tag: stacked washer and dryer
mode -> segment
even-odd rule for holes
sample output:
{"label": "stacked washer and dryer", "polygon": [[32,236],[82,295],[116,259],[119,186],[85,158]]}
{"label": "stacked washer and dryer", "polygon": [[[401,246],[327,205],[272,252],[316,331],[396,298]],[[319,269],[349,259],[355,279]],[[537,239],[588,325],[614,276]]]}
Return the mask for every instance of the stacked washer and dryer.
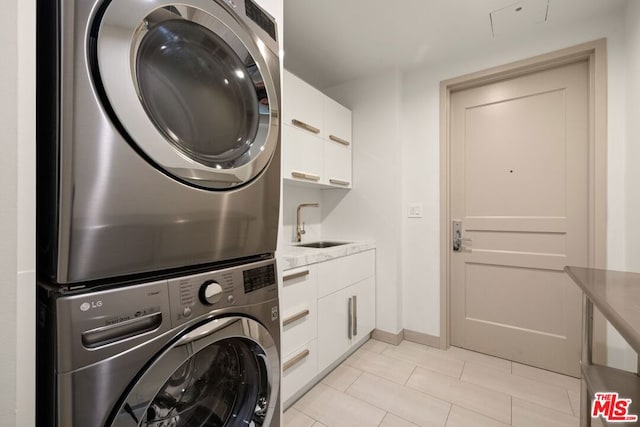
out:
{"label": "stacked washer and dryer", "polygon": [[275,258],[280,194],[280,78],[276,24],[273,18],[251,0],[38,0],[37,242],[38,246],[37,425],[66,427],[183,426],[278,426],[280,422],[280,335]]}

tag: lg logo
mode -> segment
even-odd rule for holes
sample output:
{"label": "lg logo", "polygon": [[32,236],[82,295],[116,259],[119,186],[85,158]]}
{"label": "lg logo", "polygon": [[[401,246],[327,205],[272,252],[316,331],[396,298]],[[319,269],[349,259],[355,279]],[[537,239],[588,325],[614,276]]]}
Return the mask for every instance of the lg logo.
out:
{"label": "lg logo", "polygon": [[103,304],[101,300],[97,301],[87,302],[85,302],[80,305],[80,309],[83,313],[91,309],[102,307]]}

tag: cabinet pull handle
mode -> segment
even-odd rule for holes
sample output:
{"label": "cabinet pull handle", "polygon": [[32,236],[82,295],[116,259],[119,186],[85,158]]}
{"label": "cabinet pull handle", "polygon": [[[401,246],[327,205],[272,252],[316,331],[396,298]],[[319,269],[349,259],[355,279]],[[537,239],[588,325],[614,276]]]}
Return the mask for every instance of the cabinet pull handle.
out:
{"label": "cabinet pull handle", "polygon": [[350,184],[350,182],[336,179],[330,179],[329,181],[331,184],[345,186],[349,186]]}
{"label": "cabinet pull handle", "polygon": [[302,361],[303,360],[308,356],[309,356],[310,352],[307,348],[301,352],[290,359],[283,364],[283,372],[286,371]]}
{"label": "cabinet pull handle", "polygon": [[289,274],[283,275],[283,281],[287,281],[295,279],[309,275],[309,270],[304,270],[302,271],[301,271]]}
{"label": "cabinet pull handle", "polygon": [[307,309],[305,309],[283,320],[283,327],[284,327],[292,323],[309,315],[310,311]]}
{"label": "cabinet pull handle", "polygon": [[319,134],[321,130],[317,128],[306,123],[296,119],[292,119],[291,121],[294,126],[298,127],[311,132],[315,134]]}
{"label": "cabinet pull handle", "polygon": [[351,296],[348,300],[348,339],[352,339],[352,325],[353,321],[352,314],[352,300]]}
{"label": "cabinet pull handle", "polygon": [[357,336],[358,334],[358,327],[357,306],[357,297],[355,294],[352,298],[353,304],[353,336]]}
{"label": "cabinet pull handle", "polygon": [[295,178],[303,179],[311,181],[319,181],[320,177],[316,175],[306,173],[302,172],[293,171],[292,170],[291,175]]}
{"label": "cabinet pull handle", "polygon": [[350,142],[334,135],[329,135],[329,139],[335,142],[339,143],[343,145],[348,146],[350,145]]}

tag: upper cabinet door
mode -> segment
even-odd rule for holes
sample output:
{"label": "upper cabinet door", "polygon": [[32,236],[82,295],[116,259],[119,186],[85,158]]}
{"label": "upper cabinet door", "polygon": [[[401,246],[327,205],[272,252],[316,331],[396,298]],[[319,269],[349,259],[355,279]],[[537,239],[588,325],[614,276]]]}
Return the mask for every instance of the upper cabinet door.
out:
{"label": "upper cabinet door", "polygon": [[284,70],[283,99],[283,124],[293,126],[321,137],[324,133],[322,129],[323,125],[323,114],[325,95],[305,82],[289,72]]}
{"label": "upper cabinet door", "polygon": [[283,124],[282,138],[283,156],[283,178],[318,185],[324,188],[352,188],[352,115],[351,111],[325,95],[302,80],[285,70],[283,90]]}
{"label": "upper cabinet door", "polygon": [[324,108],[323,125],[324,129],[323,164],[324,165],[322,179],[322,183],[332,187],[351,188],[352,186],[352,114],[350,110],[330,98],[325,97],[324,102]]}
{"label": "upper cabinet door", "polygon": [[335,142],[340,143],[346,146],[350,146],[352,141],[352,112],[348,109],[332,99],[328,97],[324,97],[324,108],[323,139]]}

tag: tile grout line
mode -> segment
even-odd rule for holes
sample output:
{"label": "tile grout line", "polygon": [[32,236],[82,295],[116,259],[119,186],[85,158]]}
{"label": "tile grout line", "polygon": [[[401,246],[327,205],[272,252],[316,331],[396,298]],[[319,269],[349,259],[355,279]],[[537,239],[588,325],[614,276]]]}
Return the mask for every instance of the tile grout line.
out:
{"label": "tile grout line", "polygon": [[[458,406],[468,411],[470,411],[483,416],[502,423],[504,424],[502,421],[490,415],[481,413],[476,410],[466,407],[461,404],[457,404],[441,397],[435,395],[408,385],[404,387],[406,387],[411,390],[421,393],[427,396],[449,404],[453,406],[454,405]],[[485,388],[486,390],[494,392],[495,390],[490,389],[480,386],[477,387]],[[499,392],[510,397],[511,396],[503,392]]]}
{"label": "tile grout line", "polygon": [[564,391],[568,401],[569,412],[566,412],[560,409],[547,405],[549,404],[534,401],[527,397],[517,396],[511,391],[503,391],[496,388],[483,386],[477,383],[463,380],[461,376],[460,380],[468,384],[472,384],[481,387],[494,391],[508,394],[522,400],[562,413],[570,415],[573,415],[573,409],[571,404],[571,400],[568,394],[568,389],[565,387],[534,379],[510,373],[502,372],[503,375],[508,375],[517,380],[519,379],[533,382],[538,385],[555,389],[556,392],[560,391]]}
{"label": "tile grout line", "polygon": [[415,372],[418,367],[418,366],[414,364],[414,366],[411,372],[404,383],[403,384],[402,383],[403,387],[407,387],[407,384]]}
{"label": "tile grout line", "polygon": [[[385,414],[380,422],[380,423],[383,421],[387,414],[391,414],[397,417],[410,423],[414,424],[416,424],[409,420],[408,420],[403,416],[394,412],[380,407],[374,403],[368,401],[359,397],[344,392],[344,394],[367,405],[371,406],[384,412],[385,412]],[[443,402],[450,403],[441,399],[439,399]],[[381,377],[380,377],[378,378],[385,379]],[[376,374],[371,374],[374,375]]]}
{"label": "tile grout line", "polygon": [[565,389],[566,394],[569,401],[569,406],[572,412],[572,415],[575,417],[579,417],[579,414],[576,414],[576,410],[573,406],[573,405],[570,394],[568,389]]}
{"label": "tile grout line", "polygon": [[347,392],[364,373],[366,371],[359,370],[360,372],[356,378],[348,385],[344,391],[342,391],[343,393],[348,394]]}
{"label": "tile grout line", "polygon": [[447,424],[452,410],[453,408],[453,403],[449,402],[448,401],[449,405],[449,410],[445,419],[444,427],[446,427]]}
{"label": "tile grout line", "polygon": [[[536,382],[537,383],[545,385],[552,387],[563,389],[568,391],[568,387],[563,384],[561,385],[554,382],[547,381],[522,375],[517,374],[512,372],[511,374],[515,377]],[[541,368],[531,367],[535,369],[539,369],[552,374],[561,375],[570,378],[574,378],[567,375],[562,374],[551,371],[547,371]],[[524,365],[527,366],[529,365]]]}
{"label": "tile grout line", "polygon": [[[398,361],[408,364],[414,365],[414,372],[415,368],[419,368],[427,370],[431,372],[449,377],[454,378],[460,379],[462,372],[456,376],[446,373],[441,370],[434,369],[431,367],[422,364],[418,364],[413,361],[395,355],[385,354],[381,353],[381,355],[392,358]],[[451,359],[441,358],[444,360],[451,360],[463,363],[463,368],[466,361],[457,359]]]}
{"label": "tile grout line", "polygon": [[466,367],[467,363],[466,359],[464,362],[463,360],[463,365],[459,375],[458,378],[461,382],[462,380],[462,376]]}
{"label": "tile grout line", "polygon": [[385,413],[381,419],[377,424],[377,427],[379,427],[382,423],[388,414],[390,412],[386,411],[385,412]]}
{"label": "tile grout line", "polygon": [[[433,399],[446,403],[450,405],[450,407],[453,406],[453,403],[446,400],[414,388],[406,385],[402,385],[394,382],[378,375],[370,372],[363,371],[361,375],[367,373],[380,379],[384,381],[388,381],[399,385],[406,388],[411,391],[417,392]],[[374,403],[368,401],[359,397],[349,394],[345,391],[343,393],[359,401],[393,415],[410,423],[417,424],[412,421],[408,420],[403,416],[397,413],[385,409],[380,407]],[[418,367],[416,366],[414,370]]]}
{"label": "tile grout line", "polygon": [[513,396],[511,395],[509,395],[510,405],[510,424],[512,427],[514,422],[513,417]]}

